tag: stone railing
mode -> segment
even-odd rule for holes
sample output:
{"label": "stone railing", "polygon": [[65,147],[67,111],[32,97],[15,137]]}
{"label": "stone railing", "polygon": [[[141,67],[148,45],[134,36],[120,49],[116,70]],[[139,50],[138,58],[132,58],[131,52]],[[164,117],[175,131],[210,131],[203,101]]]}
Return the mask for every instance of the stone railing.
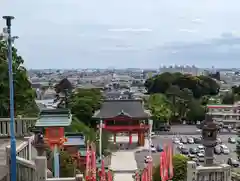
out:
{"label": "stone railing", "polygon": [[[83,176],[80,174],[75,177],[63,178],[47,178],[47,161],[46,157],[42,156],[40,156],[36,157],[35,161],[33,161],[27,160],[17,156],[17,181],[82,181]],[[7,177],[7,178],[11,178],[9,174],[12,172],[9,172]]]}
{"label": "stone railing", "polygon": [[233,172],[231,173],[232,179],[230,180],[235,181],[240,181],[240,173]]}
{"label": "stone railing", "polygon": [[[33,127],[34,126],[36,121],[39,118],[15,118],[15,135],[16,137],[20,137],[29,136],[31,134],[29,128]],[[0,138],[5,137],[10,137],[10,118],[0,118]]]}

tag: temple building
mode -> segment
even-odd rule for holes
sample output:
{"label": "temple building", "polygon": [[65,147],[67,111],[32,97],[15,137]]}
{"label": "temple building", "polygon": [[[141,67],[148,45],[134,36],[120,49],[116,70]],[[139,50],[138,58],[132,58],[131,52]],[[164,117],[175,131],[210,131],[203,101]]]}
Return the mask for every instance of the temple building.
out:
{"label": "temple building", "polygon": [[142,146],[146,143],[144,143],[144,138],[145,132],[149,130],[148,119],[149,121],[151,115],[148,111],[144,109],[143,102],[142,100],[131,100],[127,99],[129,100],[105,100],[102,105],[100,109],[101,110],[96,111],[93,117],[94,118],[98,120],[102,120],[103,124],[103,129],[113,133],[114,137],[114,141],[116,144],[116,134],[125,132],[129,134],[129,144],[132,144],[132,135],[133,133],[138,134],[138,145]]}

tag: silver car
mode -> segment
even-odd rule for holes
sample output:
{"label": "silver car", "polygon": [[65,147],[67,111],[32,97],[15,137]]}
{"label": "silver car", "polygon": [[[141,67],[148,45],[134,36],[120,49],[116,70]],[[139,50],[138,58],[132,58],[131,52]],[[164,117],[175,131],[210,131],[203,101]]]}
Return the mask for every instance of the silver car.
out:
{"label": "silver car", "polygon": [[194,140],[191,136],[190,138],[187,138],[187,142],[190,144],[194,144]]}

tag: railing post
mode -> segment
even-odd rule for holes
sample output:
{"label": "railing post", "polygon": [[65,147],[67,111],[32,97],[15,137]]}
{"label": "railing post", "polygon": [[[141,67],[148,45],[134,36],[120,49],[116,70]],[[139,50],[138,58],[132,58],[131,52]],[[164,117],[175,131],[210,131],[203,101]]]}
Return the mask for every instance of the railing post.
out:
{"label": "railing post", "polygon": [[20,137],[23,136],[22,133],[23,128],[22,123],[22,119],[17,118],[16,121],[17,123],[16,136]]}
{"label": "railing post", "polygon": [[7,181],[10,181],[10,147],[6,147],[6,163],[8,170],[7,177]]}
{"label": "railing post", "polygon": [[76,178],[76,181],[83,181],[83,174],[77,174],[75,178]]}
{"label": "railing post", "polygon": [[46,181],[47,179],[47,160],[45,156],[37,156],[35,160],[36,168],[36,181]]}

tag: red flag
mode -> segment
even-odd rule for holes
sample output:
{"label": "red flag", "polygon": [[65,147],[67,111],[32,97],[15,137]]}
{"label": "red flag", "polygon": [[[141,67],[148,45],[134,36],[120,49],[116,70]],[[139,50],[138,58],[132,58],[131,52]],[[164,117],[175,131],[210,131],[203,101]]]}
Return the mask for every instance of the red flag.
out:
{"label": "red flag", "polygon": [[112,174],[110,170],[108,172],[108,181],[113,181]]}
{"label": "red flag", "polygon": [[106,181],[106,176],[105,169],[104,160],[102,160],[101,171],[101,181]]}
{"label": "red flag", "polygon": [[147,181],[147,173],[145,168],[142,173],[141,180],[142,181]]}
{"label": "red flag", "polygon": [[165,177],[164,172],[165,168],[164,165],[165,167],[164,162],[165,162],[164,159],[165,159],[164,152],[161,152],[160,155],[160,173],[161,181],[165,181]]}
{"label": "red flag", "polygon": [[174,172],[173,171],[173,164],[172,160],[173,152],[173,146],[172,143],[169,147],[169,178],[172,179],[173,177]]}
{"label": "red flag", "polygon": [[136,172],[135,175],[135,181],[140,181],[140,177],[138,172]]}
{"label": "red flag", "polygon": [[87,147],[86,160],[86,177],[89,177],[90,176],[91,164],[91,160],[90,159],[91,155],[89,147],[89,143],[87,143]]}
{"label": "red flag", "polygon": [[145,169],[145,177],[144,175],[145,180],[143,181],[148,181],[148,171],[149,170]]}
{"label": "red flag", "polygon": [[152,174],[153,164],[152,160],[148,162],[147,167],[148,177],[148,181],[152,181]]}
{"label": "red flag", "polygon": [[168,167],[169,159],[168,154],[169,156],[168,152],[168,148],[166,144],[164,147],[164,159],[165,157],[164,162],[164,172],[165,180],[168,180]]}
{"label": "red flag", "polygon": [[92,150],[92,156],[91,154],[92,162],[92,180],[95,181],[96,181],[96,155],[95,150]]}

